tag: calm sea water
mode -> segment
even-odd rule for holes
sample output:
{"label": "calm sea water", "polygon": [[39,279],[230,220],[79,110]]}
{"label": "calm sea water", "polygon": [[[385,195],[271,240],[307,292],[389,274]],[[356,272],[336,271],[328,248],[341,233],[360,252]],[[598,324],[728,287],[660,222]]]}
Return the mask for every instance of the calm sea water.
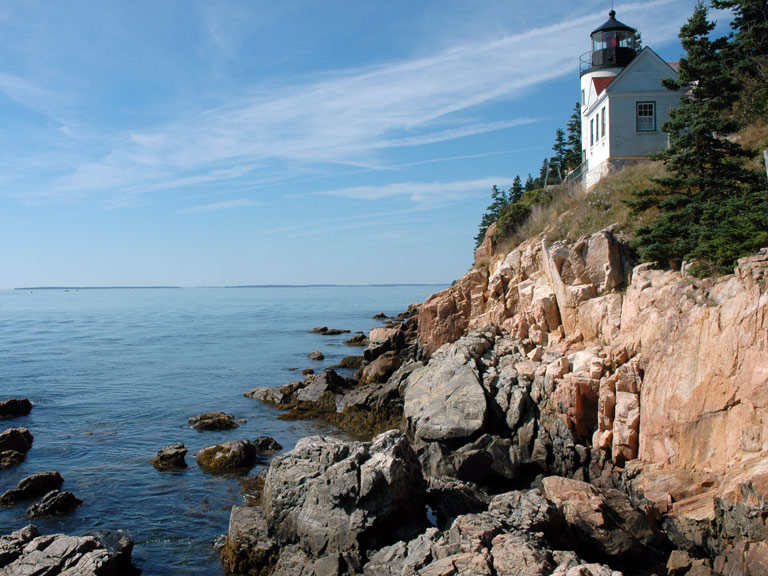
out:
{"label": "calm sea water", "polygon": [[[230,506],[242,503],[241,476],[202,474],[193,458],[199,448],[227,440],[273,436],[288,450],[304,435],[339,432],[313,422],[283,422],[277,411],[242,394],[255,386],[278,386],[302,377],[295,369],[322,368],[361,351],[341,344],[350,336],[326,337],[308,332],[319,325],[365,332],[380,324],[370,317],[379,312],[394,315],[439,289],[434,286],[228,288],[0,291],[0,398],[28,397],[35,405],[29,416],[0,423],[3,428],[25,426],[35,435],[34,444],[23,465],[0,472],[0,492],[13,488],[21,478],[42,471],[59,471],[65,479],[64,489],[74,492],[85,504],[71,515],[34,521],[43,533],[81,534],[91,530],[126,530],[135,541],[134,560],[146,574],[212,575],[225,574],[211,543],[227,529]],[[187,418],[210,410],[222,410],[248,421],[235,431],[199,432],[189,428]],[[175,441],[187,444],[189,469],[181,472],[158,472],[148,462],[158,449]],[[0,509],[0,534],[7,534],[28,524],[25,513],[28,502]],[[327,359],[322,362],[309,361],[308,352],[320,349]],[[250,472],[256,476],[263,464]]]}

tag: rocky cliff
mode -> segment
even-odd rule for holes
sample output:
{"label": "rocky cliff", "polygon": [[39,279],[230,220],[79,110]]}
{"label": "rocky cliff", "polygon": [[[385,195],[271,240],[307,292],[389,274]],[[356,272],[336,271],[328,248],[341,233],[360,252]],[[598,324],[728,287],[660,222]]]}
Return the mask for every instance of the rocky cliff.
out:
{"label": "rocky cliff", "polygon": [[[568,245],[532,238],[508,254],[494,255],[492,228],[476,255],[479,264],[452,287],[433,296],[387,329],[372,331],[357,379],[344,379],[329,371],[277,389],[256,389],[247,394],[300,414],[319,415],[339,424],[367,425],[371,434],[399,426],[368,444],[342,444],[317,439],[301,445],[269,468],[260,513],[235,509],[223,560],[233,571],[279,574],[641,574],[768,574],[768,464],[765,413],[768,391],[768,252],[741,261],[733,276],[699,281],[680,273],[635,266],[627,246],[608,229]],[[311,471],[294,478],[287,473],[302,466]]]}
{"label": "rocky cliff", "polygon": [[[768,252],[742,259],[733,275],[700,281],[678,272],[654,270],[644,264],[633,268],[630,254],[608,230],[582,238],[572,246],[557,243],[549,247],[541,237],[530,240],[508,254],[492,257],[487,267],[474,269],[446,291],[433,295],[422,307],[419,322],[419,342],[430,354],[462,332],[491,324],[499,326],[508,337],[541,348],[542,361],[533,369],[556,375],[552,384],[556,411],[573,433],[575,440],[593,448],[624,472],[622,480],[636,498],[643,498],[672,525],[684,525],[673,533],[681,546],[704,548],[718,554],[733,549],[733,541],[749,540],[753,555],[764,548],[765,528],[746,527],[722,517],[735,507],[746,506],[755,515],[765,515],[768,492],[768,431],[765,410],[768,399]],[[492,230],[477,253],[485,261],[492,250]],[[568,366],[545,360],[555,352],[566,355]]]}

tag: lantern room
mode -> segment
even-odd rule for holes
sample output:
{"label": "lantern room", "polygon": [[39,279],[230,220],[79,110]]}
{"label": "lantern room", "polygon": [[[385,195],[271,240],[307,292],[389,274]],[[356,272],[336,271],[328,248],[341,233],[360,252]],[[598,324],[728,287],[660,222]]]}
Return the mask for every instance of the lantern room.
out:
{"label": "lantern room", "polygon": [[620,22],[615,19],[616,12],[612,9],[609,13],[609,19],[601,26],[591,33],[592,48],[591,55],[591,65],[589,69],[583,71],[582,73],[590,72],[596,69],[605,68],[625,67],[636,57],[635,34],[636,30]]}

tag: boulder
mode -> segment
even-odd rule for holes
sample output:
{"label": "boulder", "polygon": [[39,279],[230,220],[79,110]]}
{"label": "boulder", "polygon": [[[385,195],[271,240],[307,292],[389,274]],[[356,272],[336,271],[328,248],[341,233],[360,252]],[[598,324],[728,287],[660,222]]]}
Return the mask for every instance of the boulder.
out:
{"label": "boulder", "polygon": [[332,369],[326,369],[320,374],[314,377],[308,385],[297,392],[295,396],[298,401],[303,402],[318,402],[324,394],[329,393],[334,395],[340,393],[346,385],[346,381]]}
{"label": "boulder", "polygon": [[492,342],[487,335],[481,332],[475,332],[453,344],[446,345],[435,353],[428,364],[413,371],[407,381],[404,398],[404,415],[409,429],[418,439],[430,441],[452,440],[470,437],[482,429],[485,423],[487,408],[486,396],[476,360],[489,349]]}
{"label": "boulder", "polygon": [[348,346],[359,346],[357,347],[367,346],[369,342],[369,338],[364,334],[360,333],[345,341],[344,340],[344,344]]}
{"label": "boulder", "polygon": [[180,469],[184,469],[188,467],[185,458],[188,451],[183,443],[175,443],[161,448],[154,457],[150,461],[153,466],[159,470]]}
{"label": "boulder", "polygon": [[247,440],[241,440],[237,441],[230,441],[215,445],[203,448],[197,453],[196,458],[198,465],[203,471],[215,473],[245,471],[251,468],[255,465],[257,458],[257,453],[255,445]]}
{"label": "boulder", "polygon": [[32,445],[34,438],[27,428],[12,428],[7,430],[0,434],[0,453],[10,451],[25,453],[29,451]]}
{"label": "boulder", "polygon": [[314,333],[326,336],[345,334],[350,332],[350,330],[338,329],[330,329],[324,325],[320,327],[312,328],[311,333]]}
{"label": "boulder", "polygon": [[192,428],[203,431],[206,430],[227,430],[237,428],[238,424],[233,416],[220,411],[214,412],[207,412],[195,417],[189,418],[188,423],[192,424]]}
{"label": "boulder", "polygon": [[396,352],[387,352],[377,358],[363,369],[359,384],[363,385],[373,383],[383,383],[401,366],[402,361]]}
{"label": "boulder", "polygon": [[308,357],[310,360],[317,361],[321,361],[325,359],[325,357],[323,353],[319,351],[314,351],[310,353],[309,353]]}
{"label": "boulder", "polygon": [[44,517],[64,515],[73,511],[81,505],[82,501],[71,492],[56,490],[52,490],[45,495],[41,501],[30,506],[27,510],[27,517],[31,519]]}
{"label": "boulder", "polygon": [[364,362],[363,356],[349,356],[342,359],[340,363],[332,367],[335,369],[357,369],[362,367]]}
{"label": "boulder", "polygon": [[[257,399],[268,404],[278,405],[283,404],[289,401],[294,391],[294,386],[290,384],[278,387],[256,387],[244,393],[244,396]],[[296,381],[296,385],[303,385],[303,383]]]}
{"label": "boulder", "polygon": [[25,459],[25,453],[12,450],[8,450],[0,452],[0,470],[12,467],[21,464]]}
{"label": "boulder", "polygon": [[280,550],[275,540],[269,536],[267,522],[261,509],[256,507],[246,507],[234,506],[231,511],[227,536],[220,552],[222,562],[229,573],[242,574],[246,573],[255,576],[267,576],[272,574],[271,570],[278,558]]}
{"label": "boulder", "polygon": [[346,442],[326,437],[301,438],[293,450],[274,459],[266,476],[262,504],[270,536],[282,547],[297,543],[313,559],[343,556],[346,562],[354,564],[360,560],[362,551],[372,549],[396,540],[397,534],[425,526],[424,482],[416,456],[402,433],[391,431],[378,436],[370,443]]}
{"label": "boulder", "polygon": [[9,535],[0,536],[0,568],[6,567],[21,556],[26,545],[34,539],[40,536],[40,532],[35,526],[31,524]]}
{"label": "boulder", "polygon": [[8,419],[26,415],[30,413],[33,405],[28,399],[15,398],[0,402],[0,419]]}
{"label": "boulder", "polygon": [[[15,576],[50,575],[73,576],[125,576],[139,573],[131,561],[133,541],[123,533],[95,532],[78,537],[59,534],[42,537],[34,526],[29,526],[9,536],[0,537],[0,573]],[[6,544],[10,544],[11,553],[5,554]]]}
{"label": "boulder", "polygon": [[49,492],[60,488],[64,480],[58,472],[46,472],[32,475],[22,479],[18,484],[16,489],[7,491],[0,496],[0,504],[7,505],[11,505],[19,500],[32,498],[43,495]]}
{"label": "boulder", "polygon": [[259,436],[253,443],[257,452],[260,453],[270,453],[279,451],[283,449],[282,445],[279,444],[274,438],[266,436]]}
{"label": "boulder", "polygon": [[649,519],[643,514],[633,508],[628,498],[615,490],[603,492],[591,484],[563,477],[551,476],[543,479],[544,494],[562,511],[568,526],[574,535],[579,550],[586,555],[597,555],[624,562],[656,567],[661,560],[659,553],[653,547],[657,537],[650,526]]}

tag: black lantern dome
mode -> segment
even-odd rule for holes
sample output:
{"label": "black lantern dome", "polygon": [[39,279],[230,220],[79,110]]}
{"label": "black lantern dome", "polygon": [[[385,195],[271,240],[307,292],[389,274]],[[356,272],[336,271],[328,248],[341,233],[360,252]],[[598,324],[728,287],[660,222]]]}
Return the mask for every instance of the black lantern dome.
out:
{"label": "black lantern dome", "polygon": [[611,10],[607,21],[591,33],[592,47],[591,70],[605,68],[625,67],[636,57],[635,38],[635,29],[615,19],[615,11]]}

